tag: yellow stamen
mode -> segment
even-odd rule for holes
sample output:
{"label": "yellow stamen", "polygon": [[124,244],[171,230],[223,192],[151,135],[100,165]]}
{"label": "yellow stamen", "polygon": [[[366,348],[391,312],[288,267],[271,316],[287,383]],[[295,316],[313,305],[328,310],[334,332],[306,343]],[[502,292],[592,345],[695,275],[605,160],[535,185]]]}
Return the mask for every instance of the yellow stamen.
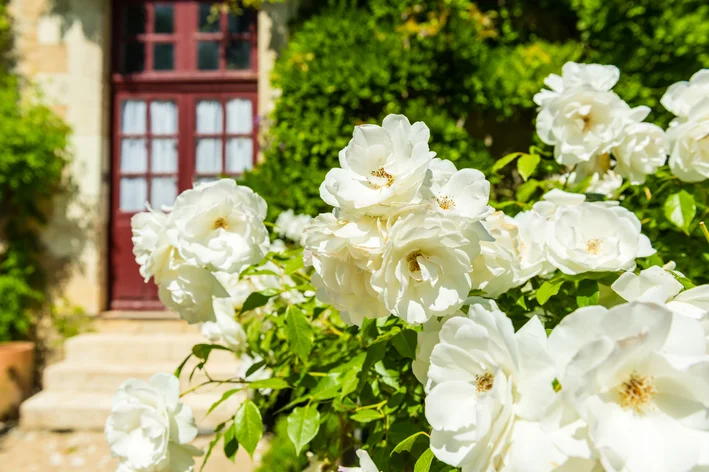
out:
{"label": "yellow stamen", "polygon": [[219,217],[214,221],[213,225],[213,229],[216,230],[220,228],[227,230],[229,229],[229,225],[226,219],[222,217]]}
{"label": "yellow stamen", "polygon": [[632,408],[637,413],[642,414],[648,409],[652,409],[653,405],[653,396],[658,392],[652,381],[652,377],[642,376],[633,372],[627,381],[623,383],[620,388],[621,404],[622,408]]}
{"label": "yellow stamen", "polygon": [[476,388],[478,392],[486,392],[492,389],[494,385],[494,375],[491,373],[486,371],[484,374],[476,376]]}
{"label": "yellow stamen", "polygon": [[451,197],[447,196],[437,196],[436,199],[440,207],[444,210],[448,210],[455,207],[455,203]]}
{"label": "yellow stamen", "polygon": [[600,239],[593,239],[586,242],[586,249],[589,254],[598,255],[599,255],[602,242]]}
{"label": "yellow stamen", "polygon": [[421,270],[420,265],[418,261],[418,257],[422,257],[423,255],[421,251],[416,251],[408,255],[407,259],[410,272],[417,272]]}
{"label": "yellow stamen", "polygon": [[380,167],[380,168],[376,170],[371,172],[372,176],[384,179],[388,180],[386,186],[391,186],[394,182],[395,179],[392,175],[385,171],[384,167]]}

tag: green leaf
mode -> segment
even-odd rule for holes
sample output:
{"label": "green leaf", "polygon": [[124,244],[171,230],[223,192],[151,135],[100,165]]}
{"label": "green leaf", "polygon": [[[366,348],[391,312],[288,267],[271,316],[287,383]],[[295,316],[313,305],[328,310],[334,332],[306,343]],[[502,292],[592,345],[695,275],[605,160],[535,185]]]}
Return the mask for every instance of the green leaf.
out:
{"label": "green leaf", "polygon": [[350,416],[350,419],[362,423],[367,423],[376,420],[382,419],[383,417],[381,413],[375,410],[371,409],[361,410],[357,412]]}
{"label": "green leaf", "polygon": [[410,452],[415,443],[419,436],[427,434],[425,432],[421,431],[408,437],[399,443],[393,449],[391,454],[405,452]]}
{"label": "green leaf", "polygon": [[368,375],[369,371],[373,365],[383,359],[387,349],[388,343],[387,339],[371,344],[367,349],[367,353],[361,370],[359,389],[363,388],[364,384]]}
{"label": "green leaf", "polygon": [[226,347],[221,345],[211,344],[198,344],[192,347],[192,354],[196,357],[206,362],[212,350],[217,350],[232,351]]}
{"label": "green leaf", "polygon": [[178,367],[174,373],[175,377],[179,378],[184,367],[189,360],[192,356],[194,354],[190,353],[181,363]]}
{"label": "green leaf", "polygon": [[223,449],[226,457],[233,462],[238,451],[239,444],[236,438],[236,423],[234,422],[229,429],[226,430],[224,434],[224,445]]}
{"label": "green leaf", "polygon": [[221,398],[217,401],[211,405],[207,413],[208,416],[214,409],[215,409],[225,401],[232,396],[237,393],[243,390],[242,388],[239,388],[230,390],[224,392]]}
{"label": "green leaf", "polygon": [[492,168],[491,167],[492,172],[497,172],[506,166],[518,157],[525,154],[517,151],[516,153],[512,153],[505,156],[496,161]]}
{"label": "green leaf", "polygon": [[313,329],[310,323],[303,313],[301,309],[294,305],[290,305],[286,312],[286,334],[290,348],[303,362],[307,361],[313,347]]}
{"label": "green leaf", "polygon": [[273,289],[267,289],[260,292],[252,292],[247,298],[244,302],[241,309],[241,313],[243,313],[260,307],[265,305],[272,298],[280,293],[280,291]]}
{"label": "green leaf", "polygon": [[534,173],[540,161],[540,156],[533,154],[525,154],[520,157],[517,163],[517,168],[520,175],[525,182],[527,181],[530,176]]}
{"label": "green leaf", "polygon": [[405,329],[392,338],[392,343],[396,350],[404,357],[412,359],[415,359],[416,355],[417,337],[417,333],[410,329]]}
{"label": "green leaf", "polygon": [[430,448],[421,455],[415,464],[414,468],[414,472],[429,472],[432,463],[434,458],[434,455]]}
{"label": "green leaf", "polygon": [[543,306],[548,300],[559,292],[561,287],[564,283],[564,279],[555,279],[557,280],[545,281],[537,291],[536,295],[538,303]]}
{"label": "green leaf", "polygon": [[307,405],[294,409],[287,419],[287,428],[288,436],[294,444],[296,451],[299,456],[304,447],[317,435],[320,424],[320,415],[315,405]]}
{"label": "green leaf", "polygon": [[525,203],[529,200],[540,185],[540,183],[536,180],[532,179],[522,184],[517,187],[516,195],[517,201]]}
{"label": "green leaf", "polygon": [[597,280],[582,280],[579,284],[576,293],[576,300],[578,308],[598,304],[599,296],[599,285]]}
{"label": "green leaf", "polygon": [[664,204],[664,214],[669,221],[682,230],[685,234],[689,234],[689,228],[696,214],[696,204],[693,196],[684,190],[682,190],[677,193],[670,195],[666,200]]}
{"label": "green leaf", "polygon": [[219,432],[218,432],[214,438],[210,443],[204,458],[204,460],[201,466],[200,471],[201,472],[203,471],[214,448],[224,434],[225,433],[221,431]]}
{"label": "green leaf", "polygon": [[320,400],[330,399],[339,395],[341,387],[341,385],[338,379],[339,375],[334,373],[321,378],[321,379],[315,387],[310,393],[313,399]]}
{"label": "green leaf", "polygon": [[290,385],[283,379],[273,377],[275,378],[271,378],[253,381],[248,384],[248,387],[254,389],[265,389],[267,388],[277,390],[283,389],[290,388]]}
{"label": "green leaf", "polygon": [[236,426],[236,438],[246,451],[252,456],[258,443],[263,435],[263,424],[261,415],[259,409],[254,402],[250,400],[246,400],[237,411],[234,422]]}

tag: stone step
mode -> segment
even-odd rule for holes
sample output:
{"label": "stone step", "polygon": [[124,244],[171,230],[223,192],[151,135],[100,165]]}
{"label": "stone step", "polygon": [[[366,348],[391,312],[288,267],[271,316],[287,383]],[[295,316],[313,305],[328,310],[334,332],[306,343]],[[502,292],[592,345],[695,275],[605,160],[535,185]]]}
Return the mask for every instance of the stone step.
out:
{"label": "stone step", "polygon": [[[70,392],[45,390],[28,399],[21,405],[20,416],[22,428],[29,429],[52,430],[88,430],[103,431],[107,419],[111,411],[113,395],[108,393]],[[191,407],[201,433],[206,434],[212,432],[217,425],[233,416],[246,395],[240,392],[227,400],[207,416],[207,412],[213,403],[221,399],[221,394],[216,393],[195,395],[189,394],[183,398],[184,403]]]}
{"label": "stone step", "polygon": [[[147,381],[156,373],[171,373],[175,371],[177,364],[168,363],[164,364],[147,363],[142,365],[124,365],[70,362],[63,362],[46,367],[44,371],[43,380],[44,389],[49,391],[104,392],[112,394],[118,389],[123,382],[130,378],[134,378]],[[217,363],[207,362],[207,371],[212,379],[223,380],[234,378],[237,374],[239,363],[234,357],[230,363]],[[190,381],[189,377],[195,362],[189,362],[184,368],[180,377],[180,388],[183,392],[209,380],[203,371],[197,370]],[[196,394],[221,392],[235,388],[235,384],[210,384],[196,390]]]}
{"label": "stone step", "polygon": [[[84,334],[68,339],[65,344],[66,361],[102,363],[117,365],[136,365],[149,363],[154,364],[174,363],[175,368],[185,359],[195,344],[206,343],[205,339],[199,334],[155,333],[145,334],[117,333],[94,333]],[[210,357],[210,363],[227,362],[233,363],[233,355],[227,351],[215,350]]]}

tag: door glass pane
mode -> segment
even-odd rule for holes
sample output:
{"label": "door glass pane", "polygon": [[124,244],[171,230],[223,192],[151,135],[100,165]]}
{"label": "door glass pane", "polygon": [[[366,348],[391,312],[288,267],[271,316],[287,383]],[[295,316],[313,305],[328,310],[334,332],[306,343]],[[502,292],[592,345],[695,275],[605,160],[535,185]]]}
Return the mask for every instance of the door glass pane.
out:
{"label": "door glass pane", "polygon": [[122,139],[121,144],[120,171],[123,173],[144,173],[147,169],[147,154],[146,139],[142,138],[137,139]]}
{"label": "door glass pane", "polygon": [[227,141],[226,152],[226,173],[240,173],[253,168],[253,142],[251,138],[232,138]]}
{"label": "door glass pane", "polygon": [[227,132],[235,134],[248,134],[252,133],[253,127],[252,102],[248,99],[233,99],[228,101],[226,106],[227,116]]}
{"label": "door glass pane", "polygon": [[173,207],[177,194],[177,182],[175,177],[157,177],[152,179],[151,188],[151,204],[153,208],[159,209],[164,206]]}
{"label": "door glass pane", "polygon": [[227,69],[235,70],[250,69],[250,53],[251,49],[249,43],[245,41],[231,40],[227,49]]}
{"label": "door glass pane", "polygon": [[145,70],[145,44],[138,41],[128,41],[125,45],[122,71],[127,74],[142,72]]}
{"label": "door glass pane", "polygon": [[153,139],[151,145],[151,171],[155,173],[176,173],[178,160],[177,139]]}
{"label": "door glass pane", "polygon": [[223,111],[221,103],[219,101],[211,100],[202,100],[197,103],[196,112],[197,117],[196,124],[196,131],[201,134],[212,134],[221,133],[223,130]]}
{"label": "door glass pane", "polygon": [[239,34],[248,33],[250,28],[251,23],[253,18],[253,12],[249,11],[242,11],[242,14],[232,13],[229,14],[229,32]]}
{"label": "door glass pane", "polygon": [[170,43],[155,43],[153,46],[153,61],[154,59],[153,69],[157,71],[166,71],[174,69],[174,44]]}
{"label": "door glass pane", "polygon": [[196,147],[196,170],[198,173],[207,174],[212,173],[217,174],[222,172],[222,143],[221,139],[198,139]]}
{"label": "door glass pane", "polygon": [[147,183],[144,177],[123,177],[120,181],[120,191],[119,206],[120,210],[128,212],[135,212],[144,210],[147,199]]}
{"label": "door glass pane", "polygon": [[198,41],[197,47],[198,63],[198,70],[219,70],[219,57],[220,43],[216,41]]}
{"label": "door glass pane", "polygon": [[155,15],[154,28],[154,33],[165,34],[169,34],[173,33],[173,28],[174,18],[172,5],[155,5],[154,10]]}
{"label": "door glass pane", "polygon": [[220,23],[219,25],[220,16],[217,10],[216,14],[212,15],[212,3],[210,2],[208,3],[201,3],[199,6],[199,10],[198,27],[200,32],[220,32]]}
{"label": "door glass pane", "polygon": [[125,134],[136,134],[140,135],[146,133],[146,103],[141,100],[127,100],[122,102],[121,119],[121,131]]}
{"label": "door glass pane", "polygon": [[143,4],[137,4],[133,3],[125,6],[124,15],[124,23],[125,31],[127,36],[132,36],[145,33],[146,17],[147,19],[146,6]]}
{"label": "door glass pane", "polygon": [[157,135],[173,135],[177,134],[177,122],[178,114],[176,102],[171,101],[153,101],[150,105],[151,122],[150,125],[152,134]]}
{"label": "door glass pane", "polygon": [[206,183],[211,182],[217,180],[217,177],[203,176],[194,178],[193,187],[195,187],[203,183]]}

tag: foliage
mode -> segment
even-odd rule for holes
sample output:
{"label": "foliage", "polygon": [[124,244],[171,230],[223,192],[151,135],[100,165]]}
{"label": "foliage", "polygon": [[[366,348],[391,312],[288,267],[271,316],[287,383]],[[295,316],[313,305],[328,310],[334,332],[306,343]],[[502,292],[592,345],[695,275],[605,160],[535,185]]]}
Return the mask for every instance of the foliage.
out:
{"label": "foliage", "polygon": [[45,278],[42,270],[43,248],[40,238],[41,229],[46,223],[51,212],[53,198],[64,186],[63,171],[68,162],[67,152],[69,129],[48,107],[42,105],[33,97],[22,97],[17,77],[1,76],[0,81],[0,148],[0,200],[4,209],[0,215],[0,241],[4,247],[0,252],[0,341],[24,338],[28,336],[32,323],[32,313],[44,300],[44,288]]}

